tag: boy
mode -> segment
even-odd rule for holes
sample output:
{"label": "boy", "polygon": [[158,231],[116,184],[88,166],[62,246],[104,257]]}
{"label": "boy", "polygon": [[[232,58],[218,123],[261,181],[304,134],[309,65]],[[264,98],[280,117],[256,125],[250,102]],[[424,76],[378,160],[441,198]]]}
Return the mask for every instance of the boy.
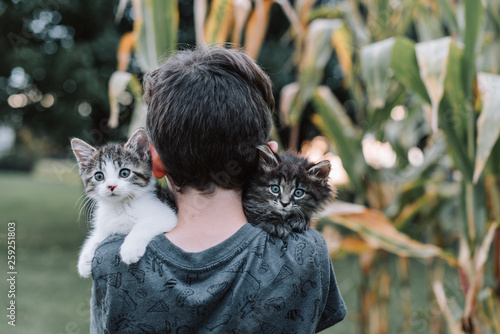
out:
{"label": "boy", "polygon": [[154,177],[161,178],[167,176],[178,205],[178,225],[170,232],[155,237],[138,263],[126,266],[117,255],[124,236],[111,237],[100,244],[97,250],[102,257],[93,262],[93,284],[91,322],[92,333],[313,333],[331,326],[345,317],[345,306],[339,292],[325,241],[317,231],[310,230],[281,239],[272,237],[262,230],[247,223],[242,207],[241,192],[250,175],[256,171],[257,157],[255,147],[268,141],[271,129],[271,115],[274,105],[270,80],[250,58],[241,52],[217,47],[200,47],[193,51],[183,51],[168,59],[163,66],[145,76],[145,100],[148,106],[147,126],[151,141],[151,149]]}

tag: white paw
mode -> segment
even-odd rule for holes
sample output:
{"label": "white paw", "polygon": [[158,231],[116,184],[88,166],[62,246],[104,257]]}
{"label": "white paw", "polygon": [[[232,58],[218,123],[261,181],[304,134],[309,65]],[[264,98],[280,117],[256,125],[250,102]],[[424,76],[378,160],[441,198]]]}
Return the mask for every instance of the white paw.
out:
{"label": "white paw", "polygon": [[91,276],[92,272],[92,259],[90,259],[90,262],[88,259],[84,259],[80,258],[77,267],[78,272],[80,276],[86,278]]}
{"label": "white paw", "polygon": [[120,251],[120,255],[124,263],[129,264],[136,263],[144,254],[146,250],[146,247],[137,243],[130,245],[130,243],[128,243],[124,242],[121,247]]}

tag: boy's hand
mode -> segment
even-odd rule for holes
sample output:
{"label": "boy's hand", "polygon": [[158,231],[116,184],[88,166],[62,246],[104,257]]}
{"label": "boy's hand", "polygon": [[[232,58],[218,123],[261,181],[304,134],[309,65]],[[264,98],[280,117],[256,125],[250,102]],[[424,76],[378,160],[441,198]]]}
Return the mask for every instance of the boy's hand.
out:
{"label": "boy's hand", "polygon": [[277,153],[278,149],[278,143],[275,141],[271,141],[267,143],[269,147],[270,147],[273,152]]}

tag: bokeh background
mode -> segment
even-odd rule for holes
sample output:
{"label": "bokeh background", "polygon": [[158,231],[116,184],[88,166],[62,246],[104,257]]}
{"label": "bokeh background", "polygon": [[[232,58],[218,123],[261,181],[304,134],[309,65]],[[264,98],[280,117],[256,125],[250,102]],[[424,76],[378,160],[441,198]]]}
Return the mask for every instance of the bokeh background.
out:
{"label": "bokeh background", "polygon": [[[141,75],[156,67],[175,50],[189,48],[199,43],[230,43],[227,47],[242,47],[270,75],[277,104],[273,137],[282,148],[297,151],[313,160],[328,159],[332,164],[331,182],[339,191],[338,199],[319,216],[316,226],[328,242],[339,285],[348,307],[347,319],[324,333],[500,333],[500,165],[500,1],[494,0],[126,0],[0,0],[0,301],[5,313],[0,322],[0,333],[88,333],[91,281],[79,278],[76,271],[77,254],[88,230],[88,214],[76,165],[69,147],[69,139],[75,136],[95,145],[124,140],[134,129],[144,124],[145,107],[142,100]],[[16,328],[7,325],[7,223],[16,222]]]}

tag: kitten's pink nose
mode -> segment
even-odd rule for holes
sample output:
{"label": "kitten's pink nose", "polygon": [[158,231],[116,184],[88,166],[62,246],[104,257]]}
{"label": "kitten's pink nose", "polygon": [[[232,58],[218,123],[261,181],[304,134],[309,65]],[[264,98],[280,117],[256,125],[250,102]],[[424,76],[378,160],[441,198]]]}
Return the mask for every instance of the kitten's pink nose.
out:
{"label": "kitten's pink nose", "polygon": [[107,186],[109,190],[110,189],[113,193],[113,190],[117,187],[114,185],[109,185]]}
{"label": "kitten's pink nose", "polygon": [[280,201],[283,207],[287,207],[290,203],[291,202],[286,202]]}

